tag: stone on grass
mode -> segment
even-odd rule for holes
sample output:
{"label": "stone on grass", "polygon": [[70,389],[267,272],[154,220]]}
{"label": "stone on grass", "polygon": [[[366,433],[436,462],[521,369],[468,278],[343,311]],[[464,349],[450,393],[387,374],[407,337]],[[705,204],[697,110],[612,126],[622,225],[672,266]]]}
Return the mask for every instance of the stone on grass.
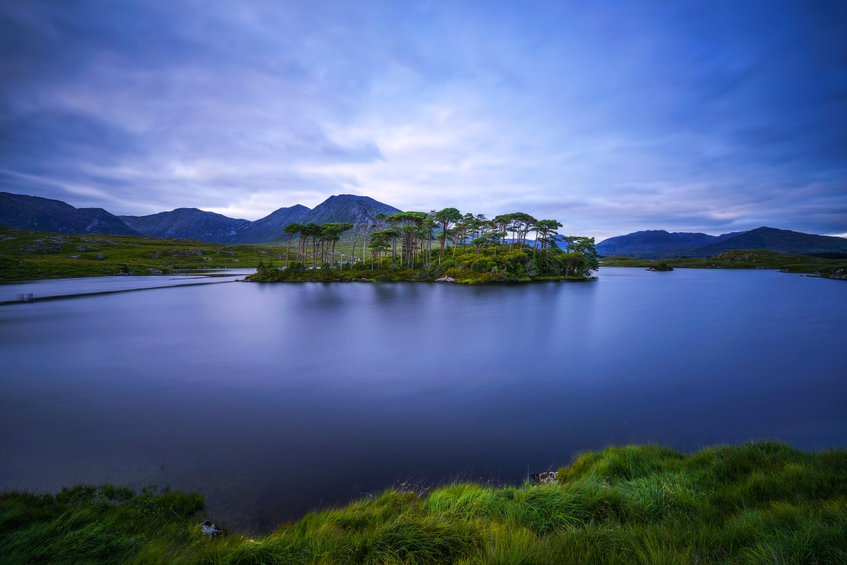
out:
{"label": "stone on grass", "polygon": [[531,475],[532,480],[537,484],[555,484],[557,481],[557,471],[548,471],[540,473]]}

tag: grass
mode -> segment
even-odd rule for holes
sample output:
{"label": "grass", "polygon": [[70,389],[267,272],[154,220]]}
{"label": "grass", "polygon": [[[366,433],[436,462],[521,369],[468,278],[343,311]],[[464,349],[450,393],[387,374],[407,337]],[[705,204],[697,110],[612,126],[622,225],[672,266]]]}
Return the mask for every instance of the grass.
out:
{"label": "grass", "polygon": [[97,487],[79,486],[54,495],[37,495],[26,493],[4,493],[0,498],[0,563],[109,563],[144,562],[144,555],[155,555],[150,562],[163,559],[188,557],[192,542],[198,536],[189,525],[191,517],[202,511],[203,501],[201,496],[178,493],[155,494],[149,489],[137,494],[130,490],[109,486]]}
{"label": "grass", "polygon": [[16,228],[0,227],[0,281],[97,276],[124,274],[144,275],[165,273],[181,269],[254,267],[260,261],[284,259],[284,249],[253,245],[230,246],[185,239],[167,239],[137,236],[125,236],[106,234],[58,234],[32,231]]}
{"label": "grass", "polygon": [[466,483],[446,485],[427,494],[395,490],[342,507],[311,514],[262,538],[232,532],[211,540],[195,527],[203,512],[198,497],[174,493],[155,495],[147,491],[137,494],[110,487],[72,489],[55,496],[9,493],[0,496],[0,562],[5,563],[289,563],[724,563],[847,563],[847,452],[838,449],[809,454],[772,441],[735,446],[713,447],[688,455],[655,446],[624,446],[587,453],[557,472],[558,484],[494,487]]}
{"label": "grass", "polygon": [[601,259],[601,266],[612,267],[629,267],[654,268],[662,263],[672,268],[713,268],[736,269],[778,269],[785,272],[814,274],[826,278],[833,278],[847,280],[847,258],[832,258],[804,255],[794,255],[765,250],[732,250],[707,258],[671,258],[656,260],[618,256]]}

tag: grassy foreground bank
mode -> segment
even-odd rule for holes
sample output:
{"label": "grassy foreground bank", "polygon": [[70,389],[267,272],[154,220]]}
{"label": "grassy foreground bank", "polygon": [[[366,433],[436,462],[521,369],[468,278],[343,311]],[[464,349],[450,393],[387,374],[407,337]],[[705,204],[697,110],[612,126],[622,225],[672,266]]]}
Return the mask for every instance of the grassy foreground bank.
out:
{"label": "grassy foreground bank", "polygon": [[77,487],[54,496],[11,493],[0,495],[0,563],[637,563],[847,563],[847,451],[841,449],[806,454],[779,443],[764,442],[732,447],[714,447],[689,455],[653,446],[630,446],[589,453],[558,471],[558,484],[498,488],[456,483],[427,493],[392,491],[339,508],[312,514],[263,538],[231,533],[210,540],[195,526],[202,517],[202,499],[196,495],[136,493],[122,489]]}

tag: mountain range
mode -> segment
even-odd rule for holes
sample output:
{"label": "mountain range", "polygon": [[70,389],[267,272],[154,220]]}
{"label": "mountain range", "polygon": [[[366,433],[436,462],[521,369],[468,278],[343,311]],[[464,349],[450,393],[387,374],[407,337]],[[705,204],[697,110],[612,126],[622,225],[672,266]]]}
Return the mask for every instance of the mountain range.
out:
{"label": "mountain range", "polygon": [[62,201],[32,196],[0,192],[0,225],[39,231],[61,233],[107,233],[119,235],[141,235],[119,218],[100,208],[76,208]]}
{"label": "mountain range", "polygon": [[156,237],[173,238],[188,238],[224,244],[249,243],[262,243],[281,239],[284,227],[293,222],[299,222],[310,210],[301,204],[287,208],[282,208],[261,219],[254,221],[235,219],[219,214],[200,210],[195,208],[180,208],[172,211],[143,216],[119,216],[129,227],[145,235]]}
{"label": "mountain range", "polygon": [[[0,225],[55,233],[101,233],[201,240],[221,244],[249,244],[266,243],[286,239],[283,229],[292,222],[306,223],[351,222],[358,229],[374,224],[377,213],[393,214],[402,211],[368,197],[347,194],[331,196],[313,209],[300,205],[280,208],[265,217],[255,221],[231,218],[223,215],[194,208],[184,208],[143,216],[116,216],[101,208],[76,208],[64,202],[40,197],[0,192]],[[767,227],[760,227],[749,231],[728,233],[716,236],[703,233],[669,232],[662,230],[641,231],[607,239],[596,245],[600,256],[627,256],[648,258],[709,257],[731,249],[763,249],[792,254],[847,254],[847,238],[821,236]]]}
{"label": "mountain range", "polygon": [[125,235],[142,235],[154,237],[195,239],[214,243],[229,244],[265,243],[284,239],[284,228],[292,222],[306,223],[349,222],[358,228],[374,223],[376,214],[383,213],[389,215],[402,211],[366,196],[346,195],[331,196],[313,209],[300,205],[281,208],[256,221],[231,218],[223,215],[194,208],[184,208],[143,216],[117,216],[99,208],[76,208],[62,201],[32,196],[0,192],[0,225],[42,231],[61,233],[105,233]]}
{"label": "mountain range", "polygon": [[702,233],[670,232],[662,230],[641,231],[606,239],[595,246],[601,256],[626,256],[648,258],[700,257],[710,257],[725,251],[736,249],[763,249],[790,254],[835,254],[847,253],[847,239],[838,237],[816,235],[767,227],[760,227],[749,231],[735,232],[714,236]]}

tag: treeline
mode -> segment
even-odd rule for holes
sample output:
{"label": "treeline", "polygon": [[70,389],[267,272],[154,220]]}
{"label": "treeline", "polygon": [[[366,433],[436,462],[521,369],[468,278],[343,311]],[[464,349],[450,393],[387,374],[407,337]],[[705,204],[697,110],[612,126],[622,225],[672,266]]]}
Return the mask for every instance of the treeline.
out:
{"label": "treeline", "polygon": [[[578,248],[579,252],[587,252],[593,245],[593,238],[571,237],[561,236],[557,230],[563,226],[559,221],[550,219],[538,220],[526,213],[520,212],[499,215],[489,220],[483,214],[461,213],[457,208],[446,208],[440,211],[422,212],[402,212],[389,216],[383,213],[376,214],[376,223],[370,225],[366,230],[353,232],[352,263],[361,259],[356,256],[359,242],[362,243],[361,261],[367,261],[366,250],[370,250],[370,259],[374,262],[381,260],[390,249],[392,261],[410,268],[429,261],[433,255],[432,246],[434,242],[438,244],[438,260],[442,261],[449,243],[453,244],[453,255],[461,247],[472,247],[478,254],[482,249],[497,252],[498,247],[506,246],[512,248],[527,245],[528,234],[534,233],[533,249],[549,249],[561,243],[570,248]],[[337,243],[343,234],[355,226],[351,223],[302,224],[293,222],[284,229],[287,239],[287,250],[290,254],[292,239],[297,236],[295,262],[315,266],[328,263],[333,266],[336,262],[335,251]],[[287,263],[290,255],[286,255]]]}
{"label": "treeline", "polygon": [[461,213],[457,208],[446,208],[440,211],[422,212],[402,212],[391,215],[377,214],[374,223],[354,231],[345,240],[346,252],[339,258],[336,250],[343,235],[354,228],[352,223],[290,224],[284,230],[287,237],[284,275],[278,268],[263,264],[254,280],[320,280],[338,276],[335,270],[382,272],[384,277],[394,276],[396,280],[431,280],[437,277],[446,276],[466,282],[522,281],[543,278],[586,278],[598,264],[593,238],[560,235],[561,222],[550,219],[539,220],[524,212],[504,214],[488,219],[482,214]]}

